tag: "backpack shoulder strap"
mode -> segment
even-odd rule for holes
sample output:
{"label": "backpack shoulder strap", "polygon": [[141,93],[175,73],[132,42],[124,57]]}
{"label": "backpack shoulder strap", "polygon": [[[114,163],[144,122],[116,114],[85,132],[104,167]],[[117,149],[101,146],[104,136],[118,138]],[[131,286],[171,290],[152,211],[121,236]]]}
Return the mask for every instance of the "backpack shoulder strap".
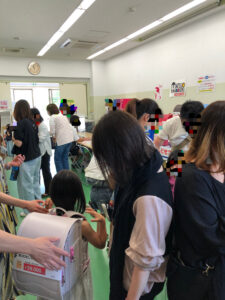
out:
{"label": "backpack shoulder strap", "polygon": [[179,150],[181,150],[183,148],[192,141],[192,138],[188,135],[181,143],[173,147],[172,146],[172,151]]}

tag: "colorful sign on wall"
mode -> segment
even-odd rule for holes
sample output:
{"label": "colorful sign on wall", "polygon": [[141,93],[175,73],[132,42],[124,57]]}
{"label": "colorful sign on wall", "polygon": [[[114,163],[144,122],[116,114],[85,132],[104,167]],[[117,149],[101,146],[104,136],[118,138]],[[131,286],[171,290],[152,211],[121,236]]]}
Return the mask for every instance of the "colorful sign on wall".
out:
{"label": "colorful sign on wall", "polygon": [[215,76],[213,75],[207,75],[205,76],[201,76],[199,77],[197,82],[198,84],[198,88],[200,93],[203,92],[214,92],[215,90]]}
{"label": "colorful sign on wall", "polygon": [[118,109],[120,110],[124,110],[127,104],[131,99],[105,99],[105,106],[107,109],[107,111],[111,111],[112,109],[114,111]]}
{"label": "colorful sign on wall", "polygon": [[176,97],[185,96],[186,94],[186,84],[184,80],[178,80],[180,81],[175,81],[171,83],[170,90],[170,97]]}

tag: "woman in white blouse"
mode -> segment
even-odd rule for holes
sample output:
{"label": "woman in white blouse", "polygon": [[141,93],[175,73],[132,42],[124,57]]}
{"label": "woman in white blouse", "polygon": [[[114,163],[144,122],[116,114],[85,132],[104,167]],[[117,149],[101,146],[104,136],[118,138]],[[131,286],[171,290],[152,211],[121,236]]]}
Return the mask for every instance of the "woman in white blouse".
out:
{"label": "woman in white blouse", "polygon": [[43,176],[45,188],[45,193],[41,195],[43,196],[41,197],[47,197],[49,193],[49,188],[52,177],[50,167],[50,158],[52,154],[51,144],[50,135],[48,129],[48,128],[44,122],[42,117],[40,114],[39,110],[37,108],[33,108],[32,107],[31,112],[33,119],[38,127],[39,146],[41,154],[41,168]]}
{"label": "woman in white blouse", "polygon": [[49,104],[47,107],[47,111],[50,117],[50,135],[51,135],[53,139],[57,144],[55,151],[55,157],[54,155],[55,164],[57,172],[58,172],[63,169],[69,169],[68,155],[71,147],[72,142],[75,141],[79,140],[79,137],[76,130],[70,123],[67,117],[60,113],[58,107],[54,104]]}

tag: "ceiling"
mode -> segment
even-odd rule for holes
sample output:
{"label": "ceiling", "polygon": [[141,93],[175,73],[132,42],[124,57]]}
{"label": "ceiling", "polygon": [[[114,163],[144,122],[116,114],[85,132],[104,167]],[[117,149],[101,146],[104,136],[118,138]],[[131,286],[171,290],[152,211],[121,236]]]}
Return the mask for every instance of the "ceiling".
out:
{"label": "ceiling", "polygon": [[[85,13],[65,34],[45,55],[44,58],[51,59],[81,60],[132,33],[191,1],[189,0],[97,0]],[[17,1],[11,0],[0,0],[0,55],[4,56],[24,57],[35,58],[40,50],[47,42],[50,38],[59,28],[76,7],[80,4],[81,0],[21,0]],[[117,48],[110,51],[98,59],[104,59],[109,58],[126,50],[137,46],[137,42],[131,41]],[[72,39],[74,45],[70,48],[59,49],[60,45],[68,38]],[[97,43],[88,47],[83,47],[76,45],[76,41],[85,41]],[[20,53],[14,53],[8,52],[4,48],[21,49]]]}

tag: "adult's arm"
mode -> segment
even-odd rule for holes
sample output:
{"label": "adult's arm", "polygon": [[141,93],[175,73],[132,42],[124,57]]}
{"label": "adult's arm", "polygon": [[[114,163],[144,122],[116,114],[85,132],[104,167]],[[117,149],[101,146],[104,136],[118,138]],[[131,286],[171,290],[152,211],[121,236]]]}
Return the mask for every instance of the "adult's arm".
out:
{"label": "adult's arm", "polygon": [[60,269],[61,267],[65,267],[65,262],[59,258],[62,256],[69,256],[69,254],[63,250],[55,246],[54,243],[56,243],[60,240],[58,238],[50,237],[45,237],[33,239],[26,238],[13,235],[0,230],[0,252],[18,253],[22,253],[30,255],[35,260],[49,269]]}
{"label": "adult's arm", "polygon": [[158,135],[154,138],[154,144],[157,149],[160,150],[160,148],[163,144],[165,140],[160,138]]}
{"label": "adult's arm", "polygon": [[56,136],[56,131],[55,120],[53,116],[51,116],[49,120],[50,130],[50,135],[55,138]]}
{"label": "adult's arm", "polygon": [[15,146],[20,147],[18,148],[22,147],[23,142],[14,138],[12,138],[12,140]]}
{"label": "adult's arm", "polygon": [[31,212],[47,213],[48,211],[47,209],[40,205],[40,204],[44,204],[44,201],[40,200],[38,200],[28,201],[15,198],[2,192],[0,192],[0,202],[8,205],[20,207],[24,209],[28,209]]}
{"label": "adult's arm", "polygon": [[[139,299],[143,292],[151,271],[158,269],[164,261],[163,255],[165,254],[166,244],[165,240],[172,220],[172,208],[163,200],[155,196],[142,196],[135,201],[133,210],[136,219],[129,243],[129,248],[125,251],[127,256],[131,259],[135,267],[132,276],[131,282],[127,284],[126,288],[128,288],[128,300],[134,300]],[[162,281],[164,280],[165,274],[162,277]],[[123,279],[126,283],[126,278]]]}
{"label": "adult's arm", "polygon": [[135,266],[133,271],[132,278],[128,294],[126,300],[139,300],[144,289],[147,283],[149,276],[149,271],[143,270],[136,266]]}

